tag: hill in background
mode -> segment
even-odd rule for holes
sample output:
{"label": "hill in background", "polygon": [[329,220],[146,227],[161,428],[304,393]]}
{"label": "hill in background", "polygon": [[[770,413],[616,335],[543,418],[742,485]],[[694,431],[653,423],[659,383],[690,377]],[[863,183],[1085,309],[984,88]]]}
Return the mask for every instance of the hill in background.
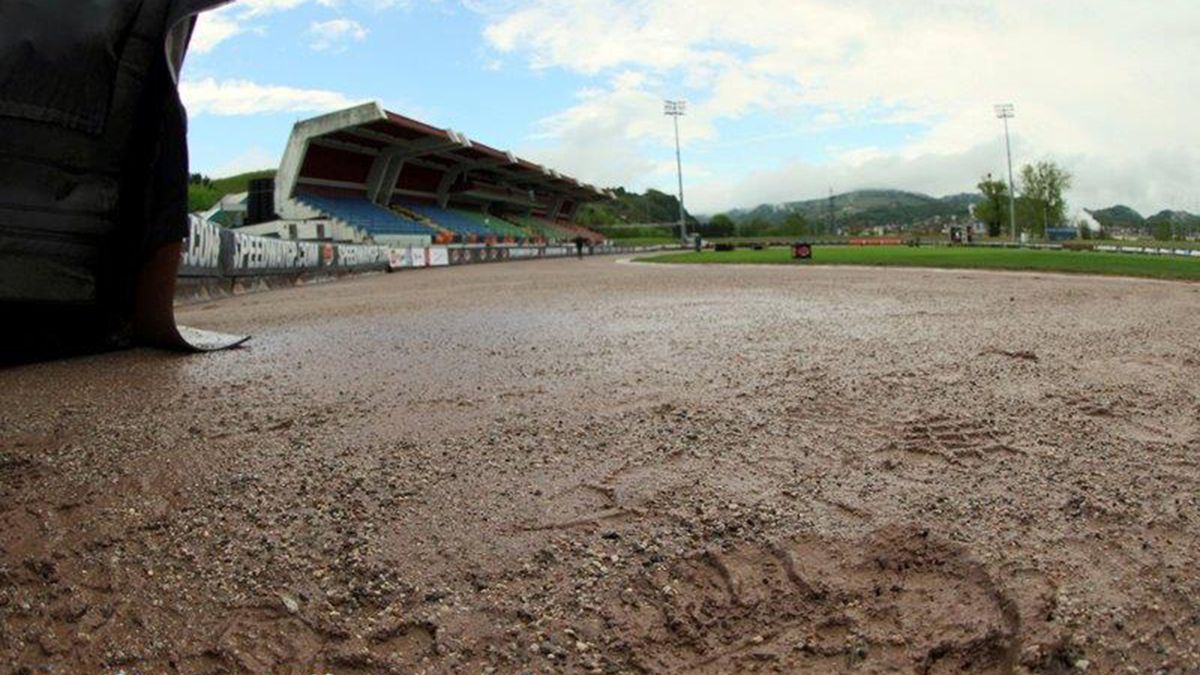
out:
{"label": "hill in background", "polygon": [[737,209],[726,214],[738,224],[748,224],[758,221],[777,225],[796,213],[810,223],[828,223],[831,219],[840,227],[910,226],[936,220],[964,219],[969,217],[969,208],[981,200],[978,194],[958,194],[938,198],[914,192],[875,189],[854,191],[827,198],[761,205],[751,209]]}
{"label": "hill in background", "polygon": [[[616,199],[611,201],[590,203],[582,205],[577,216],[577,221],[584,226],[597,227],[619,227],[629,224],[664,223],[677,223],[679,219],[679,203],[677,197],[654,189],[647,190],[643,195],[627,191],[624,187],[610,188]],[[694,225],[698,220],[685,212],[688,222]]]}
{"label": "hill in background", "polygon": [[1087,210],[1105,229],[1127,228],[1138,229],[1145,226],[1145,218],[1135,210],[1125,205],[1114,205],[1114,206],[1102,209]]}
{"label": "hill in background", "polygon": [[200,174],[192,174],[189,181],[188,190],[189,211],[203,211],[210,208],[226,195],[247,192],[250,180],[273,177],[277,171],[271,169],[248,172],[232,176],[216,179],[211,179]]}
{"label": "hill in background", "polygon": [[[922,194],[895,190],[861,190],[834,196],[832,200],[820,199],[761,205],[751,209],[736,209],[718,216],[696,218],[688,214],[690,226],[708,234],[704,225],[728,216],[740,234],[816,233],[829,231],[831,205],[836,228],[858,230],[878,226],[893,226],[898,230],[968,218],[970,207],[982,198],[977,194],[960,194],[937,198]],[[641,195],[614,187],[615,201],[587,204],[580,211],[580,222],[612,236],[635,235],[635,224],[670,224],[678,222],[678,202],[675,196],[652,189]]]}
{"label": "hill in background", "polygon": [[1089,214],[1101,224],[1105,231],[1133,234],[1161,239],[1166,239],[1178,234],[1200,232],[1200,216],[1183,211],[1173,210],[1164,210],[1149,217],[1144,217],[1133,208],[1123,205],[1117,205],[1103,209],[1088,210]]}

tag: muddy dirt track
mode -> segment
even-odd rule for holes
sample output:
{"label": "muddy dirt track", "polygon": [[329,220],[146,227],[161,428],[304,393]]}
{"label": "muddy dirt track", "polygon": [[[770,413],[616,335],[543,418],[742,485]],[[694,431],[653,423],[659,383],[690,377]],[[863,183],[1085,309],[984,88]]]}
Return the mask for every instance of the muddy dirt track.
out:
{"label": "muddy dirt track", "polygon": [[0,672],[599,672],[1199,672],[1200,643],[1200,284],[913,270],[663,267],[595,259],[528,262],[376,276],[228,299],[184,309],[181,319],[195,326],[254,333],[250,346],[231,353],[189,357],[133,352],[0,370]]}

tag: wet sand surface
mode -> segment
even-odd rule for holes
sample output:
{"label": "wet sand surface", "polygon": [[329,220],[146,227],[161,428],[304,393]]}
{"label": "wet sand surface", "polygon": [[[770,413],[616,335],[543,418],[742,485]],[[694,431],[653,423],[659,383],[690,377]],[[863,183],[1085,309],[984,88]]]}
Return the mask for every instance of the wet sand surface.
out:
{"label": "wet sand surface", "polygon": [[1200,672],[1200,285],[997,273],[903,270],[651,266],[594,259],[527,262],[376,276],[227,299],[181,310],[181,321],[204,328],[253,332],[252,343],[235,352],[186,357],[138,351],[0,370],[0,671],[15,672],[864,672]]}

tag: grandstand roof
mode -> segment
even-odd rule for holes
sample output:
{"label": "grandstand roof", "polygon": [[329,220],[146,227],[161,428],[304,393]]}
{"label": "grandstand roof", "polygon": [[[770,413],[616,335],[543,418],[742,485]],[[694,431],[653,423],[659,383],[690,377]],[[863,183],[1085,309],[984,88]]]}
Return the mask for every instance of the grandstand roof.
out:
{"label": "grandstand roof", "polygon": [[405,199],[431,199],[446,205],[448,201],[498,202],[544,211],[551,217],[569,217],[580,203],[611,198],[609,193],[548,168],[470,139],[456,130],[439,128],[383,109],[378,102],[370,102],[296,123],[276,179],[276,202],[294,197],[299,192],[323,192],[334,195],[361,196],[383,206]]}

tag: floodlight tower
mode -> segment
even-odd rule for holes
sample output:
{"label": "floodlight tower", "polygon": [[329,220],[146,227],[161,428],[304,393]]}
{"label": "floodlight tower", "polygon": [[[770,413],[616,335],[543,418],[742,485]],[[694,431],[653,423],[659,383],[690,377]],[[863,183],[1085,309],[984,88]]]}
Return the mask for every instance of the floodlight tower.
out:
{"label": "floodlight tower", "polygon": [[664,114],[673,118],[675,135],[678,184],[679,222],[682,240],[687,240],[687,235],[684,204],[682,172],[679,135],[679,117],[686,115],[686,100],[665,100],[664,105]]}
{"label": "floodlight tower", "polygon": [[1010,224],[1013,241],[1017,242],[1017,234],[1015,220],[1015,186],[1013,178],[1012,158],[1009,128],[1009,120],[1015,117],[1015,107],[1011,104],[998,104],[994,106],[997,117],[1003,120],[1005,132],[1006,147],[1008,167],[1010,206]]}

